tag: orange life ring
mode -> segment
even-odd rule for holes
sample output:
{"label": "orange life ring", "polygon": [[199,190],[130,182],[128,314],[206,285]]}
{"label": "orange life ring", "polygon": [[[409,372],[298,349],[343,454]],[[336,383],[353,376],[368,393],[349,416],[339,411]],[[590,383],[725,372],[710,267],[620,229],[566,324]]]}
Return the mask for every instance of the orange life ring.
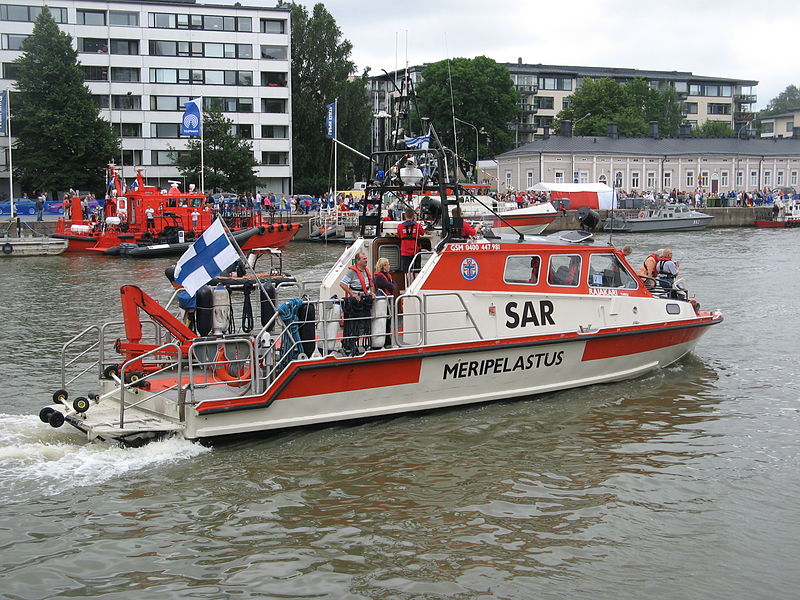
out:
{"label": "orange life ring", "polygon": [[219,348],[214,360],[215,363],[223,363],[222,365],[214,369],[214,375],[218,380],[223,381],[233,387],[241,387],[250,383],[251,376],[251,367],[249,363],[240,373],[238,377],[232,376],[228,371],[229,364],[225,352],[224,346]]}
{"label": "orange life ring", "polygon": [[647,216],[645,211],[640,211],[637,216],[637,218],[646,218],[646,216]]}

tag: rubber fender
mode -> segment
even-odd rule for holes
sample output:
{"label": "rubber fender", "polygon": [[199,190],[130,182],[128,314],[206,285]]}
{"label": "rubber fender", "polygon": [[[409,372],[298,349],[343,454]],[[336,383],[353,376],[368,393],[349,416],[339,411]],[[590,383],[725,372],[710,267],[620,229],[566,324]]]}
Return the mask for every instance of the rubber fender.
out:
{"label": "rubber fender", "polygon": [[[262,327],[266,325],[273,317],[275,313],[276,299],[276,293],[275,286],[269,282],[263,282],[263,286],[260,290],[260,319]],[[274,326],[274,323],[269,329],[270,333]]]}
{"label": "rubber fender", "polygon": [[213,289],[208,285],[204,285],[196,292],[196,307],[195,320],[198,334],[201,336],[208,336],[212,330],[213,326]]}
{"label": "rubber fender", "polygon": [[315,304],[304,302],[298,310],[298,321],[303,322],[299,327],[299,334],[303,352],[308,356],[314,353],[315,345],[316,317]]}

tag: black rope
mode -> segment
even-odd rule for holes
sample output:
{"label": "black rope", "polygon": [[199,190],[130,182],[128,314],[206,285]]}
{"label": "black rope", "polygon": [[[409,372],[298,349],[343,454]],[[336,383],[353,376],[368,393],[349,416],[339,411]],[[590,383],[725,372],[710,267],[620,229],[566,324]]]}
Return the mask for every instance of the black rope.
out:
{"label": "black rope", "polygon": [[251,299],[251,292],[253,288],[253,283],[250,281],[245,281],[243,292],[244,296],[242,312],[241,329],[243,333],[248,333],[252,330],[254,325],[253,310]]}

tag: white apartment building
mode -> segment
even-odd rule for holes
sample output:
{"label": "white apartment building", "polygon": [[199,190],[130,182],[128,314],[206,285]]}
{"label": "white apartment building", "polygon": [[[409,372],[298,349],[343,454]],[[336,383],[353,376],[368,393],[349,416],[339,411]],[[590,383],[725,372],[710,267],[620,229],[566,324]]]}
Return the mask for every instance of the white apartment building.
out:
{"label": "white apartment building", "polygon": [[[61,30],[71,35],[89,87],[104,116],[122,138],[122,154],[115,161],[123,165],[125,177],[134,177],[136,168],[143,167],[147,181],[165,188],[169,179],[180,178],[170,148],[185,149],[188,139],[180,136],[180,124],[185,102],[202,96],[205,106],[216,105],[234,122],[233,128],[252,145],[263,190],[279,193],[290,193],[292,170],[291,141],[290,12],[288,8],[259,8],[174,1],[52,0],[46,3]],[[0,89],[11,89],[13,114],[14,59],[19,56],[21,43],[32,31],[35,19],[45,3],[40,0],[11,0],[12,4],[0,4]],[[0,191],[8,191],[7,143],[0,163]]]}
{"label": "white apartment building", "polygon": [[[561,110],[569,106],[569,97],[581,88],[585,79],[597,80],[608,77],[622,84],[637,78],[644,78],[652,88],[658,89],[673,86],[681,103],[685,120],[693,129],[709,121],[720,121],[729,125],[738,133],[744,134],[752,129],[752,122],[755,116],[751,106],[758,100],[754,91],[758,81],[700,76],[689,72],[645,70],[621,68],[527,64],[518,59],[517,63],[500,63],[508,69],[520,97],[521,116],[519,122],[511,124],[510,128],[514,133],[514,146],[517,147],[548,135],[551,124]],[[402,70],[370,77],[370,91],[374,112],[391,111],[398,94],[394,82],[402,80],[406,70]],[[421,81],[425,65],[415,65],[407,69],[410,78],[415,84]]]}

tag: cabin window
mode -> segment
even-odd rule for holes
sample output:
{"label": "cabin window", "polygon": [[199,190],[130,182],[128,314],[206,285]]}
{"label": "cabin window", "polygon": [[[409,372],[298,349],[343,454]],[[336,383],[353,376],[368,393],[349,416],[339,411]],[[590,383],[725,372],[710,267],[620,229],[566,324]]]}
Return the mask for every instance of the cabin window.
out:
{"label": "cabin window", "polygon": [[548,284],[556,286],[577,286],[580,280],[581,258],[579,255],[553,255],[550,259],[548,275]]}
{"label": "cabin window", "polygon": [[590,259],[588,282],[591,287],[635,289],[639,286],[635,279],[626,269],[616,255],[612,254],[593,254]]}
{"label": "cabin window", "polygon": [[536,285],[539,281],[539,277],[541,261],[540,257],[535,255],[521,255],[507,257],[504,274],[505,283]]}

